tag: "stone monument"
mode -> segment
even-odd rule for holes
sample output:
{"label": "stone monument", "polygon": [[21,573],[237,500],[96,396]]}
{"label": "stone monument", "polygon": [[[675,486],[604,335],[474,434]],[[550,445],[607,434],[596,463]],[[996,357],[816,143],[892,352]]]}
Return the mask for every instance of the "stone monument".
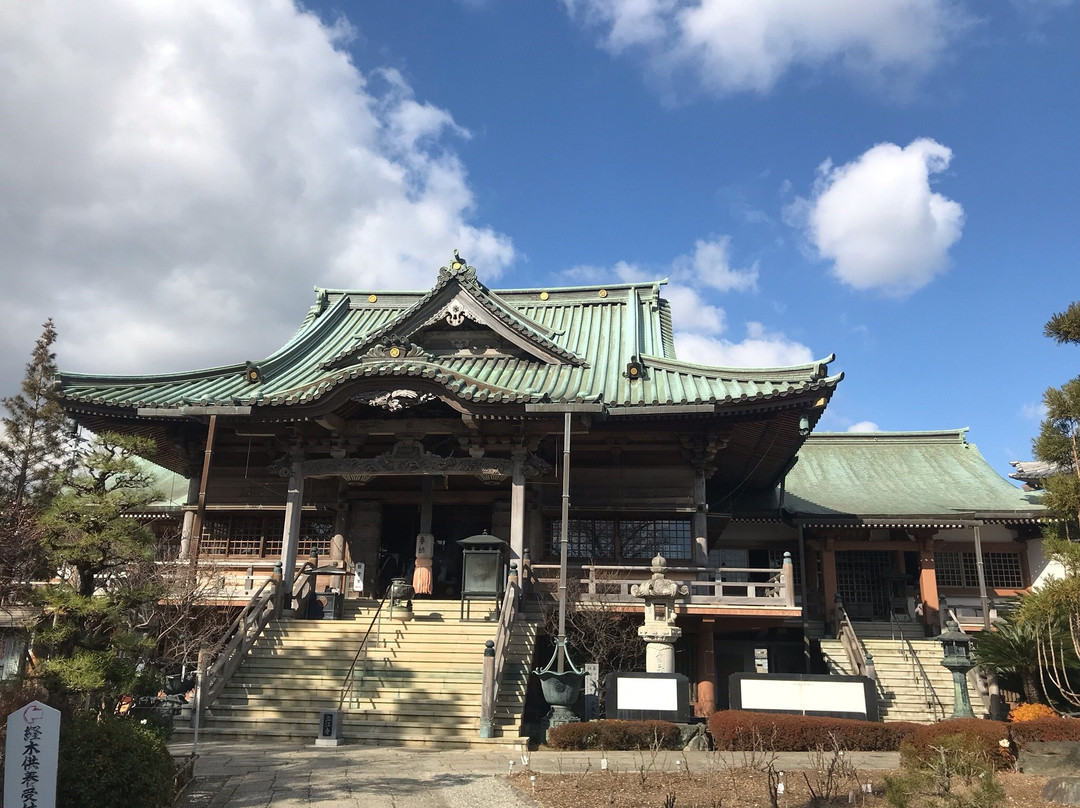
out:
{"label": "stone monument", "polygon": [[642,584],[636,584],[631,587],[631,595],[645,599],[645,622],[638,630],[639,635],[646,643],[646,673],[674,673],[674,644],[682,634],[681,629],[675,625],[675,600],[689,595],[689,586],[667,579],[664,574],[667,569],[666,559],[658,553],[652,560],[650,579]]}

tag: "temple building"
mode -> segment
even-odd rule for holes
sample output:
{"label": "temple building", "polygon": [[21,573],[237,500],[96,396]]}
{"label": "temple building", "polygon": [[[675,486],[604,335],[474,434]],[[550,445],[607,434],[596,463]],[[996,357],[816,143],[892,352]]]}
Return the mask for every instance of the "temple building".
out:
{"label": "temple building", "polygon": [[742,670],[805,671],[808,642],[831,626],[838,594],[852,620],[922,624],[933,634],[942,593],[976,626],[993,601],[1025,589],[1038,574],[1038,502],[996,475],[961,430],[916,433],[812,434],[844,375],[828,368],[834,357],[794,367],[756,369],[708,367],[680,361],[674,352],[673,313],[659,282],[490,291],[457,253],[429,292],[317,289],[314,303],[291,341],[266,358],[212,369],[151,376],[61,374],[60,393],[65,409],[86,429],[140,434],[155,439],[154,462],[189,480],[178,554],[213,558],[226,570],[231,598],[243,603],[280,562],[287,587],[310,554],[358,573],[350,596],[380,596],[392,577],[406,575],[437,599],[461,595],[461,539],[485,533],[506,540],[508,556],[531,587],[542,593],[558,573],[564,426],[570,421],[568,553],[581,602],[630,607],[629,585],[647,576],[651,558],[660,554],[691,593],[678,607],[683,636],[677,665],[692,680],[699,714],[725,704],[725,675]]}

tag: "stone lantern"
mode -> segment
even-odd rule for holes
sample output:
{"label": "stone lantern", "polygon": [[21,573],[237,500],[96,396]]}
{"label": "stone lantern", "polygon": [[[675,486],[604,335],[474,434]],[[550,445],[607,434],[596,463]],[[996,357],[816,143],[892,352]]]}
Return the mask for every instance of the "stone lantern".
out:
{"label": "stone lantern", "polygon": [[943,647],[943,659],[941,664],[952,672],[954,687],[954,706],[951,718],[974,718],[968,690],[966,675],[975,665],[970,656],[971,638],[960,630],[956,622],[951,620],[947,624],[947,630],[941,633],[937,638]]}
{"label": "stone lantern", "polygon": [[683,632],[676,625],[675,599],[686,597],[689,593],[689,586],[666,579],[664,574],[667,568],[666,560],[658,553],[652,560],[652,577],[643,584],[636,584],[631,587],[631,595],[645,599],[645,622],[638,630],[639,635],[646,643],[646,673],[674,673],[674,644]]}

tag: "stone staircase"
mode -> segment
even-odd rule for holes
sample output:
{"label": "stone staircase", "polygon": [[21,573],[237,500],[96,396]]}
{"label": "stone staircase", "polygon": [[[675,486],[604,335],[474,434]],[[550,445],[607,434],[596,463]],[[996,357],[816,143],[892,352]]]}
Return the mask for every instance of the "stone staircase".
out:
{"label": "stone staircase", "polygon": [[[459,601],[414,600],[414,620],[404,623],[388,619],[389,605],[376,621],[343,706],[342,734],[346,742],[376,745],[462,747],[505,747],[526,743],[519,734],[540,616],[523,612],[515,623],[508,649],[495,717],[497,738],[480,740],[478,731],[484,644],[496,634],[494,622],[459,619]],[[358,647],[375,613],[375,601],[347,601],[343,621],[282,619],[269,624],[228,685],[208,711],[201,737],[269,739],[315,742],[320,711],[337,709],[340,689]]]}
{"label": "stone staircase", "polygon": [[[922,679],[900,640],[892,638],[890,632],[881,630],[872,624],[858,623],[855,629],[867,652],[872,656],[878,679],[879,712],[883,721],[908,721],[920,723],[931,723],[951,714],[953,706],[953,687],[951,673],[941,665],[942,649],[940,643],[933,639],[926,639],[920,627],[912,624],[912,630],[905,627],[904,631],[941,704],[935,707],[932,697],[928,698]],[[822,655],[829,670],[835,674],[852,675],[852,670],[840,641],[835,639],[821,639]]]}

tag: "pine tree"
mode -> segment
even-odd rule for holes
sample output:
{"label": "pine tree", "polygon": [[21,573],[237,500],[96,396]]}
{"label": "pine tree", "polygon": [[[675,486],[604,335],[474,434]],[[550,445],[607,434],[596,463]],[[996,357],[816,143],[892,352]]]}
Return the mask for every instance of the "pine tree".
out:
{"label": "pine tree", "polygon": [[16,507],[45,501],[55,491],[53,479],[61,466],[65,436],[66,418],[53,393],[57,370],[52,346],[56,338],[56,330],[50,318],[44,323],[42,336],[36,342],[19,394],[4,398],[0,402],[8,414],[2,420],[2,433],[0,437],[0,504],[11,504]]}
{"label": "pine tree", "polygon": [[152,531],[133,517],[161,495],[151,487],[152,477],[135,458],[152,452],[153,442],[143,438],[105,433],[93,439],[74,474],[40,518],[41,542],[50,569],[59,570],[59,579],[34,591],[49,619],[38,627],[35,638],[46,654],[41,670],[46,685],[55,693],[76,693],[95,697],[97,704],[121,693],[137,691],[139,679],[135,664],[140,656],[153,656],[156,642],[138,631],[142,610],[157,601],[162,591],[144,576],[132,573],[140,565],[153,564],[156,540]]}
{"label": "pine tree", "polygon": [[[1080,657],[1080,544],[1077,540],[1080,535],[1080,376],[1057,388],[1049,388],[1044,395],[1047,415],[1033,444],[1035,458],[1053,464],[1058,472],[1045,480],[1044,503],[1055,518],[1043,527],[1043,551],[1047,557],[1059,563],[1064,571],[1064,577],[1051,579],[1025,599],[1020,611],[1020,619],[1036,626],[1041,636],[1037,646],[1040,665],[1064,698],[1075,706],[1080,706],[1080,678],[1067,660]],[[1080,302],[1074,302],[1065,311],[1055,315],[1047,322],[1043,333],[1060,343],[1080,344]],[[1055,626],[1063,626],[1068,641],[1055,638]]]}
{"label": "pine tree", "polygon": [[1060,344],[1068,342],[1080,345],[1080,301],[1072,303],[1065,311],[1053,315],[1044,327],[1044,335],[1055,340]]}

